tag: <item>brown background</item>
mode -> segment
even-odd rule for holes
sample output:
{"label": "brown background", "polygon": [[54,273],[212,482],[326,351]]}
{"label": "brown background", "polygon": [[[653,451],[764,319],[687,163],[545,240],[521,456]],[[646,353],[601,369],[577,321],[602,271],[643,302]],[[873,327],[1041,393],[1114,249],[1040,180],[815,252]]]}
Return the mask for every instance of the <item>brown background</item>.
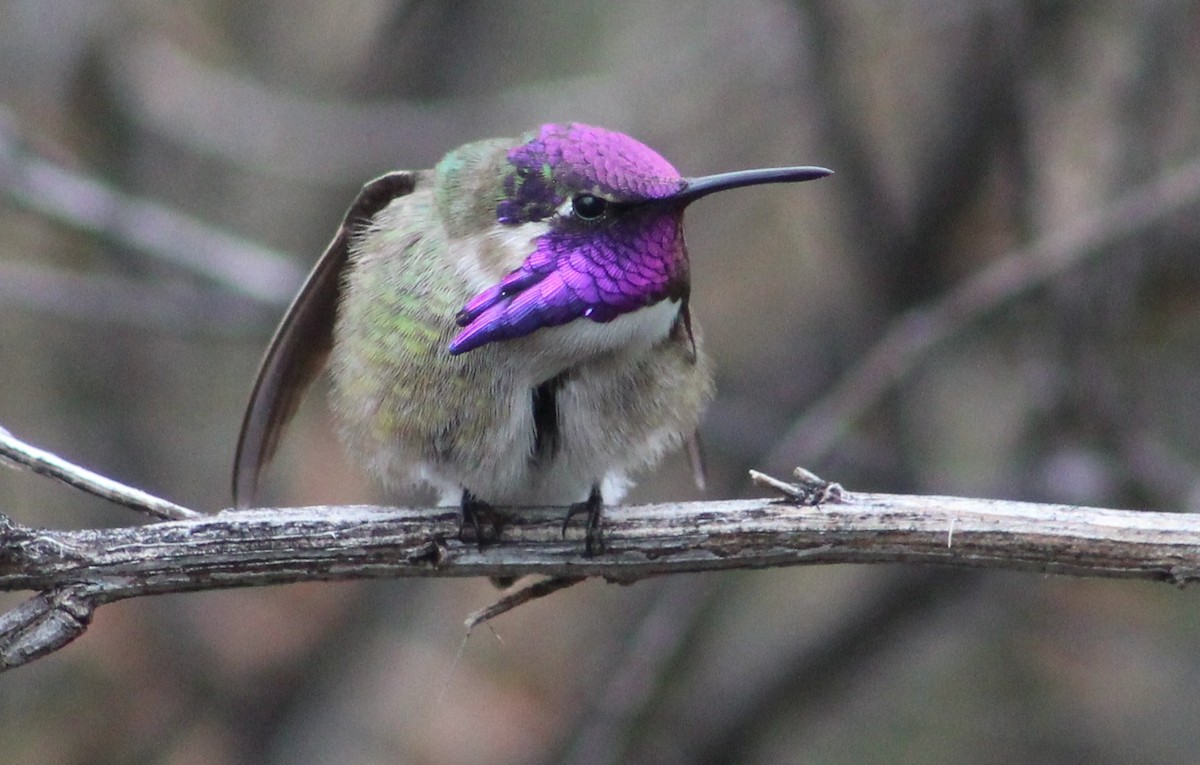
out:
{"label": "brown background", "polygon": [[[746,468],[784,471],[797,462],[855,488],[1190,510],[1199,501],[1200,207],[1194,204],[1087,252],[1079,265],[968,325],[931,353],[820,460],[780,445],[781,436],[906,310],[929,304],[1006,252],[1067,228],[1118,196],[1200,156],[1200,3],[1179,1],[1009,2],[711,0],[686,6],[666,0],[430,2],[6,0],[0,17],[0,426],[93,468],[200,510],[224,507],[236,428],[257,360],[282,307],[152,254],[122,238],[54,219],[18,189],[14,167],[38,157],[284,254],[294,263],[275,284],[286,294],[323,247],[360,183],[388,169],[430,166],[444,151],[472,138],[518,133],[545,121],[584,120],[633,133],[691,175],[764,165],[826,164],[838,174],[816,184],[748,190],[705,200],[689,214],[695,309],[719,368],[719,398],[705,423],[714,498],[749,494]],[[463,617],[495,596],[482,580],[300,586],[161,598],[104,607],[85,638],[58,654],[0,678],[0,761],[18,763],[1062,763],[1189,762],[1200,747],[1200,603],[1195,592],[1154,585],[888,567],[832,567],[672,578],[624,588],[592,582],[507,615],[464,641]],[[313,397],[270,477],[265,499],[283,504],[380,500],[367,479],[343,461],[318,397]],[[0,471],[0,510],[25,523],[70,527],[139,522],[137,517],[22,473]],[[684,460],[676,455],[643,481],[632,499],[694,498]],[[92,207],[102,225],[153,234],[159,224]],[[258,261],[248,255],[232,269],[245,285]]]}

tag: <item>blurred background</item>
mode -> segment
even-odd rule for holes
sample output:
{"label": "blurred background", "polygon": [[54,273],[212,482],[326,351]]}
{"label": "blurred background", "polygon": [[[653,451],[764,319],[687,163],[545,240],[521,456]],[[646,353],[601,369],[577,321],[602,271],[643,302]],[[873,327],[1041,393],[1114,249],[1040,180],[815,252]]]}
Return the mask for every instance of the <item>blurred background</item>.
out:
{"label": "blurred background", "polygon": [[[276,320],[363,182],[389,169],[430,167],[445,151],[473,138],[516,134],[547,121],[588,121],[634,134],[690,175],[779,164],[823,164],[838,174],[817,184],[752,189],[706,199],[689,213],[694,309],[718,366],[719,396],[705,423],[712,499],[749,495],[748,467],[784,474],[797,464],[858,490],[957,494],[1185,511],[1200,504],[1200,3],[1181,0],[979,1],[756,0],[559,2],[482,0],[185,0],[0,0],[0,427],[99,471],[202,511],[226,507],[234,442],[252,376]],[[165,597],[104,606],[84,638],[55,655],[0,677],[0,761],[16,763],[1111,763],[1192,762],[1200,745],[1200,604],[1195,593],[1159,585],[876,565],[672,577],[625,587],[590,582],[511,612],[467,637],[462,619],[497,596],[486,581],[433,580],[314,585]],[[310,396],[267,480],[264,504],[383,501],[365,475],[343,461],[320,396]],[[141,518],[24,473],[0,471],[0,510],[27,524],[69,528],[142,522]],[[698,498],[678,454],[641,482],[631,501]]]}

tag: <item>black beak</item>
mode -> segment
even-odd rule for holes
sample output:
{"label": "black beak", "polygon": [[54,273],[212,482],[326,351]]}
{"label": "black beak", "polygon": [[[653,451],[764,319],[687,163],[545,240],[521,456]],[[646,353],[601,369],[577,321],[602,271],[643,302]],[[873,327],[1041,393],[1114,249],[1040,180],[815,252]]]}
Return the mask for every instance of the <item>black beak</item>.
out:
{"label": "black beak", "polygon": [[[719,191],[748,186],[772,183],[792,183],[819,179],[832,174],[831,170],[821,167],[804,166],[798,167],[753,169],[712,175],[686,179],[683,188],[667,199],[687,205],[700,198]],[[668,201],[660,198],[656,201]]]}

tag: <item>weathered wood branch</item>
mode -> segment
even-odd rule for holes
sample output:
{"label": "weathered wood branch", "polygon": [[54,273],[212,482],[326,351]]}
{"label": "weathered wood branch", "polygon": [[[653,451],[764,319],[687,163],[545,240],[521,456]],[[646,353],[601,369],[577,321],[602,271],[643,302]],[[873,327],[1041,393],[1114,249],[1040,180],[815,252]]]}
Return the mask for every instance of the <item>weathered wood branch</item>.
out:
{"label": "weathered wood branch", "polygon": [[459,539],[460,514],[453,508],[317,507],[228,511],[211,516],[112,529],[56,530],[27,528],[0,516],[0,590],[36,590],[40,594],[0,619],[0,668],[15,666],[60,647],[84,631],[93,608],[108,602],[146,595],[306,581],[413,576],[474,576],[515,577],[536,574],[562,579],[595,576],[622,583],[660,574],[795,565],[898,562],[1043,572],[1081,576],[1142,578],[1181,583],[1200,577],[1200,515],[1116,510],[948,497],[905,496],[837,491],[819,507],[765,499],[612,507],[605,512],[603,553],[585,558],[581,530],[573,527],[564,539],[561,530],[562,509],[512,509],[499,540],[482,548]]}
{"label": "weathered wood branch", "polygon": [[202,515],[93,473],[21,441],[0,428],[0,459],[158,517],[175,519],[141,526],[102,529],[56,530],[26,527],[0,513],[0,591],[35,591],[36,595],[0,617],[0,671],[21,665],[61,648],[86,630],[95,608],[113,601],[148,595],[311,581],[417,576],[486,576],[503,579],[539,574],[549,578],[507,596],[468,619],[471,625],[592,576],[623,583],[661,574],[798,565],[895,562],[1032,571],[1081,576],[1146,578],[1182,584],[1200,577],[1200,515],[1116,510],[964,498],[852,493],[798,469],[798,483],[788,483],[751,471],[754,480],[783,494],[784,500],[760,499],[612,507],[604,512],[602,553],[585,556],[582,528],[562,529],[563,508],[516,508],[503,510],[502,532],[484,546],[462,537],[461,516],[457,508],[312,507],[245,510]]}
{"label": "weathered wood branch", "polygon": [[964,498],[842,492],[839,501],[812,507],[765,499],[672,503],[607,508],[603,526],[605,552],[585,558],[580,526],[561,536],[561,508],[510,509],[501,539],[482,548],[459,539],[460,516],[457,508],[315,507],[228,511],[200,518],[110,529],[54,530],[23,527],[0,515],[0,590],[46,590],[86,584],[100,603],[145,595],[308,581],[419,576],[596,576],[623,583],[661,574],[811,564],[899,562],[1030,571],[1082,576],[1142,578],[1184,582],[1200,577],[1200,515],[1130,511]]}
{"label": "weathered wood branch", "polygon": [[125,485],[69,462],[51,453],[28,444],[16,438],[4,428],[0,428],[0,460],[5,460],[17,467],[28,469],[36,473],[62,482],[79,490],[139,512],[143,512],[155,518],[165,520],[198,517],[202,514]]}

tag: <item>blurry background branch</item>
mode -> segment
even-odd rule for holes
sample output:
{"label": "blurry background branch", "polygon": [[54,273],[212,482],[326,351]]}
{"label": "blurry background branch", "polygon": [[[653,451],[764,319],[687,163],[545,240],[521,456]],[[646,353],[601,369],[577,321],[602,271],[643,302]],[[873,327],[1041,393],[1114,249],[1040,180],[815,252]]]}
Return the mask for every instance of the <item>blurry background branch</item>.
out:
{"label": "blurry background branch", "polygon": [[0,110],[0,190],[17,203],[57,221],[143,253],[210,280],[229,291],[272,306],[287,305],[303,277],[303,271],[284,255],[206,224],[195,218],[161,204],[122,193],[104,182],[46,160],[27,150],[20,140],[15,122]]}
{"label": "blurry background branch", "polygon": [[[869,0],[706,0],[685,13],[668,0],[366,0],[260,3],[0,0],[0,101],[6,114],[5,157],[42,162],[134,201],[149,201],[245,243],[296,256],[271,299],[250,296],[239,284],[262,285],[256,258],[222,257],[223,276],[196,260],[188,230],[158,254],[121,235],[122,221],[158,224],[57,175],[5,175],[0,202],[0,421],[88,464],[199,510],[225,507],[229,457],[248,383],[290,287],[322,248],[360,183],[393,167],[426,167],[463,140],[518,133],[546,121],[585,120],[635,134],[688,173],[814,161],[838,172],[818,193],[786,195],[758,189],[700,209],[688,221],[694,304],[721,379],[704,427],[713,497],[744,496],[750,467],[782,473],[799,463],[860,489],[1015,498],[1095,507],[1200,508],[1200,228],[1195,206],[1151,209],[1135,227],[1112,234],[1116,204],[1179,174],[1200,158],[1200,3],[1114,0],[1063,3],[901,0],[884,14]],[[1191,761],[1200,745],[1200,672],[1195,594],[1145,584],[922,566],[828,566],[662,577],[623,589],[592,580],[510,612],[463,649],[462,617],[496,598],[483,579],[403,579],[135,599],[101,609],[91,639],[0,682],[0,733],[8,760],[38,762],[195,762],[211,765],[344,762],[748,764],[1001,761],[1118,763]],[[267,487],[265,504],[423,503],[372,494],[359,471],[344,462],[319,405],[302,410]],[[24,526],[75,529],[128,524],[128,511],[29,474],[0,480],[0,509]],[[637,503],[695,498],[681,460],[667,463],[637,486]],[[78,621],[87,591],[59,591],[64,623]],[[1042,263],[1069,232],[1083,233],[1067,264]],[[968,286],[997,272],[999,292]],[[26,596],[0,592],[0,612]]]}
{"label": "blurry background branch", "polygon": [[[110,75],[128,113],[153,129],[198,152],[270,175],[323,184],[342,182],[358,183],[380,172],[378,158],[396,152],[399,134],[405,138],[404,153],[436,155],[450,147],[478,138],[471,128],[485,115],[492,120],[519,122],[525,114],[542,112],[569,99],[587,104],[592,112],[619,107],[622,93],[611,78],[598,76],[555,79],[502,90],[482,98],[441,100],[433,103],[401,99],[371,102],[308,98],[278,91],[226,69],[212,67],[166,38],[141,37],[113,56]],[[178,99],[179,91],[197,94],[198,98]],[[235,122],[226,119],[230,110],[240,116]]]}
{"label": "blurry background branch", "polygon": [[1028,246],[1002,255],[930,304],[914,308],[901,315],[831,391],[810,406],[781,439],[773,452],[774,460],[786,459],[788,455],[802,455],[807,460],[818,461],[826,458],[842,436],[941,343],[970,329],[973,324],[1030,290],[1049,284],[1054,278],[1092,258],[1106,254],[1104,246],[1152,226],[1200,202],[1200,159],[1193,159],[1180,168],[1121,194],[1118,198],[1053,231]]}

